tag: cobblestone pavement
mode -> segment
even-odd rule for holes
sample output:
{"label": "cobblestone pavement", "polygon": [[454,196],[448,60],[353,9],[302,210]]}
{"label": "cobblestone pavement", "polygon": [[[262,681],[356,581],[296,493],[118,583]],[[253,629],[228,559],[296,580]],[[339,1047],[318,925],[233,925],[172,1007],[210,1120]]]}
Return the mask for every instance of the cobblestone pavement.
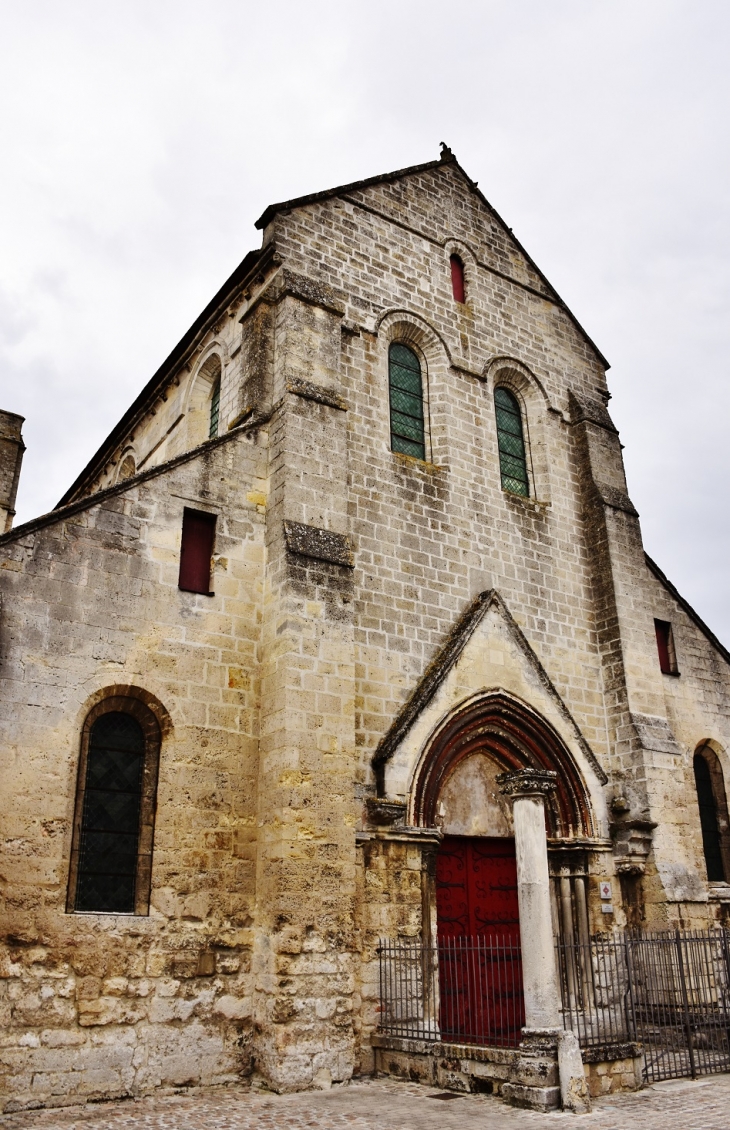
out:
{"label": "cobblestone pavement", "polygon": [[658,1084],[637,1093],[611,1096],[595,1101],[593,1113],[579,1116],[557,1113],[547,1115],[510,1108],[495,1097],[483,1095],[460,1095],[447,1101],[438,1098],[445,1092],[427,1087],[381,1079],[360,1081],[325,1092],[311,1092],[281,1096],[238,1088],[210,1090],[191,1095],[175,1095],[0,1116],[1,1130],[182,1130],[537,1130],[538,1126],[546,1130],[627,1130],[730,1130],[730,1074],[693,1081],[683,1080]]}

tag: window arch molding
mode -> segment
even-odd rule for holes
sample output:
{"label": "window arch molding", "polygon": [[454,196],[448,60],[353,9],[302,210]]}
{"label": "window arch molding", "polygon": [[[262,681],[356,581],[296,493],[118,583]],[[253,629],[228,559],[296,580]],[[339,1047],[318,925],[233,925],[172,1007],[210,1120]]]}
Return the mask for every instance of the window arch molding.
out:
{"label": "window arch molding", "polygon": [[511,357],[498,357],[490,360],[483,371],[482,379],[487,383],[491,393],[489,399],[491,407],[495,450],[497,445],[497,425],[494,392],[501,386],[513,395],[520,410],[531,502],[550,503],[549,462],[547,448],[547,425],[549,412],[555,413],[542,384],[525,364]]}
{"label": "window arch molding", "polygon": [[[692,764],[704,861],[709,882],[730,882],[730,818],[727,795],[728,759],[722,746],[712,739],[704,739],[697,744],[694,750]],[[707,769],[703,773],[698,762],[703,762]]]}
{"label": "window arch molding", "polygon": [[120,483],[136,475],[138,464],[137,454],[133,445],[127,445],[121,453],[115,479],[115,483]]}
{"label": "window arch molding", "polygon": [[462,308],[471,307],[478,283],[478,266],[475,254],[468,245],[456,239],[448,239],[444,245],[444,277],[449,294],[453,302],[450,263],[452,256],[456,256],[461,262],[463,268],[465,297],[464,304],[456,304]]}
{"label": "window arch molding", "polygon": [[[185,404],[183,411],[186,417],[187,441],[188,448],[197,446],[210,438],[210,413],[211,401],[216,385],[221,386],[225,364],[225,354],[223,345],[217,341],[210,344],[202,354],[191,377]],[[221,416],[218,429],[219,435],[225,427],[225,422]]]}
{"label": "window arch molding", "polygon": [[[416,356],[420,364],[423,394],[425,462],[434,462],[434,446],[432,432],[432,405],[434,378],[441,373],[445,374],[451,360],[446,344],[434,328],[424,319],[403,310],[389,311],[381,317],[377,328],[378,338],[382,345],[384,380],[384,404],[388,405],[390,386],[389,361],[390,348],[391,344],[401,344],[409,348]],[[388,417],[386,423],[388,430],[387,444],[390,449],[390,421]]]}
{"label": "window arch molding", "polygon": [[[87,701],[81,715],[79,753],[76,762],[76,784],[71,841],[66,906],[67,912],[79,912],[145,915],[149,914],[153,844],[160,757],[163,743],[172,731],[172,723],[166,710],[155,696],[137,686],[116,685],[99,690]],[[138,820],[133,870],[134,874],[133,893],[130,903],[105,906],[86,905],[88,898],[82,894],[81,881],[87,872],[83,834],[90,832],[86,817],[91,809],[85,806],[89,788],[104,791],[104,782],[98,780],[90,786],[89,759],[105,745],[104,741],[94,749],[94,734],[98,732],[97,724],[118,713],[132,720],[131,733],[142,738],[141,769],[132,802],[136,796]]]}

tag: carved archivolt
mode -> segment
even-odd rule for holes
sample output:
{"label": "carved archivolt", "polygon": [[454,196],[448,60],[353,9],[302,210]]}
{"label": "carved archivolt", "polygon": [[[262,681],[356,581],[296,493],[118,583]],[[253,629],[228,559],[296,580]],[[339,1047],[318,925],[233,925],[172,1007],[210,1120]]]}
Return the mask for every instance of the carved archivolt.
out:
{"label": "carved archivolt", "polygon": [[443,722],[427,746],[416,774],[412,791],[412,819],[415,826],[432,827],[437,823],[439,796],[447,780],[461,762],[477,753],[489,756],[505,773],[527,768],[556,772],[556,790],[547,799],[546,808],[549,834],[554,837],[593,836],[594,829],[587,789],[571,755],[552,726],[521,702],[500,691],[470,700]]}

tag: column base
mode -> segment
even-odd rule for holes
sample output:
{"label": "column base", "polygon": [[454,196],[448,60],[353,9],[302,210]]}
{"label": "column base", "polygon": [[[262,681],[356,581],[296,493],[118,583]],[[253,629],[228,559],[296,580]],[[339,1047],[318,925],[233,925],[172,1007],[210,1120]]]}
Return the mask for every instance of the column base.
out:
{"label": "column base", "polygon": [[505,1101],[515,1106],[542,1111],[558,1110],[561,1105],[561,1092],[558,1065],[558,1029],[525,1029],[522,1032],[514,1080],[502,1085],[501,1094]]}

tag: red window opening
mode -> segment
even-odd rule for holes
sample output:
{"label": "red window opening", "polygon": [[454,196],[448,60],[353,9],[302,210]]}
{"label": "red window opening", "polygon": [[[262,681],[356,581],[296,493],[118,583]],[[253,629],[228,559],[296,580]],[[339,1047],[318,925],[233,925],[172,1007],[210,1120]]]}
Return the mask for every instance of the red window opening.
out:
{"label": "red window opening", "polygon": [[456,302],[465,303],[465,291],[464,268],[462,261],[457,255],[451,255],[450,260],[453,296]]}
{"label": "red window opening", "polygon": [[663,674],[678,675],[678,670],[671,623],[657,619],[654,620],[660,668]]}
{"label": "red window opening", "polygon": [[178,586],[181,590],[210,595],[211,563],[215,533],[216,515],[184,508],[183,519],[179,579]]}

